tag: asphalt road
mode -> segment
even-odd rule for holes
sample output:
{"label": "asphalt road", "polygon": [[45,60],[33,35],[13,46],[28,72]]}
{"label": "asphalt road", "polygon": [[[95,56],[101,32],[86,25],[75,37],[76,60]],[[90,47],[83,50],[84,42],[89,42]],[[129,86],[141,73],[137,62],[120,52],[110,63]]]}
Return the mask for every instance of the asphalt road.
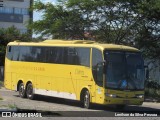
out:
{"label": "asphalt road", "polygon": [[[132,119],[140,117],[142,115],[144,116],[145,112],[147,114],[160,114],[160,103],[158,103],[144,102],[142,106],[128,106],[124,109],[126,110],[118,110],[113,106],[109,106],[95,105],[94,104],[92,109],[86,109],[82,108],[79,102],[70,100],[63,99],[51,97],[41,96],[35,96],[37,97],[35,100],[23,99],[19,97],[18,92],[10,91],[3,88],[1,89],[0,90],[0,96],[4,97],[2,101],[0,101],[0,109],[3,110],[4,110],[6,106],[13,109],[16,108],[18,108],[18,112],[38,112],[42,113],[42,116],[49,116],[48,119],[50,119],[54,117],[69,117],[71,120],[70,116],[77,119],[82,116],[83,117],[93,117],[97,120],[96,117],[100,117],[102,119],[106,119],[102,117],[108,117],[106,118],[112,117],[109,119],[113,119],[120,120],[124,117],[119,117],[125,115],[125,116],[129,115],[129,117],[132,112],[136,117],[130,117],[129,119],[133,120]],[[147,117],[147,119],[153,119],[151,120],[159,119],[160,117]],[[146,119],[146,117],[142,117],[142,119]],[[126,117],[123,119],[124,120]]]}

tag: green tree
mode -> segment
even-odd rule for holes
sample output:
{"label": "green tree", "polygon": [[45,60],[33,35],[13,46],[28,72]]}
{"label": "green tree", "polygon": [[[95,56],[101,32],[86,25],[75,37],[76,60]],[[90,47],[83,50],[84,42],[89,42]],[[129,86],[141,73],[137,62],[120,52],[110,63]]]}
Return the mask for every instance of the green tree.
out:
{"label": "green tree", "polygon": [[85,39],[84,33],[87,31],[92,32],[93,35],[96,36],[96,40],[108,43],[124,44],[136,47],[142,50],[145,56],[149,56],[150,58],[154,58],[159,56],[160,46],[159,47],[160,29],[160,16],[159,18],[160,10],[160,0],[64,0],[59,0],[58,4],[54,5],[50,3],[44,4],[39,1],[35,2],[34,9],[38,11],[43,11],[43,19],[35,22],[29,26],[34,29],[34,31],[38,33],[42,33],[42,35],[51,35],[55,38],[59,38],[66,39],[74,38]]}
{"label": "green tree", "polygon": [[145,56],[146,57],[152,59],[159,59],[160,57],[159,53],[160,51],[160,15],[159,17],[160,11],[160,0],[143,0],[132,3],[132,8],[137,14],[141,15],[141,22],[138,23],[138,27],[137,31],[138,35],[137,33],[135,40],[137,43],[137,47],[139,48],[143,48],[140,50],[142,50]]}
{"label": "green tree", "polygon": [[42,20],[36,21],[34,23],[29,26],[35,33],[40,33],[42,36],[47,35],[52,35],[53,38],[65,39],[69,39],[77,36],[81,38],[83,37],[84,29],[84,25],[85,21],[82,17],[77,11],[71,10],[66,9],[62,4],[56,5],[52,5],[51,3],[43,4],[42,2],[38,1],[34,3],[34,9],[38,11],[43,11],[44,15]]}
{"label": "green tree", "polygon": [[6,47],[8,43],[16,40],[27,42],[32,40],[31,35],[26,33],[27,34],[21,34],[19,30],[18,31],[15,27],[11,27],[7,29],[1,28],[0,29],[0,66],[4,65],[4,61],[5,55]]}

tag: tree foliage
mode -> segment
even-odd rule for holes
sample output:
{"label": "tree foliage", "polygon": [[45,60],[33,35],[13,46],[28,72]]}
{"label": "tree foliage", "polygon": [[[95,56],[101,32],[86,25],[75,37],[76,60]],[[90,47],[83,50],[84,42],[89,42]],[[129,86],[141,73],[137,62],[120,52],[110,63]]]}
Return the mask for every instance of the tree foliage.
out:
{"label": "tree foliage", "polygon": [[70,39],[77,39],[75,38],[83,39],[87,39],[84,34],[87,31],[91,32],[93,36],[95,36],[97,41],[100,41],[108,43],[124,44],[136,47],[142,50],[144,54],[148,57],[153,58],[158,58],[160,50],[160,42],[159,44],[160,36],[160,0],[65,0],[61,0],[55,5],[49,3],[45,4],[37,0],[34,5],[34,10],[43,12],[43,16],[42,20],[36,21],[31,24],[30,27],[33,28],[36,33],[40,33],[43,35],[52,35],[53,38]]}
{"label": "tree foliage", "polygon": [[27,42],[32,40],[31,37],[31,35],[26,33],[27,34],[21,34],[19,30],[18,31],[15,27],[11,27],[7,29],[0,28],[0,66],[4,65],[4,61],[5,55],[6,47],[8,43],[16,40],[22,41],[26,41]]}

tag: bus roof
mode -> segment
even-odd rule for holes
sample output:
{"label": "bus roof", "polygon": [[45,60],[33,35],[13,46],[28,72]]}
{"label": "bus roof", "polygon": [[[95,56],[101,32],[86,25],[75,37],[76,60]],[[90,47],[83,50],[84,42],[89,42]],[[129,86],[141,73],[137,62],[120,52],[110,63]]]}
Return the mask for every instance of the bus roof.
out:
{"label": "bus roof", "polygon": [[123,45],[110,44],[102,43],[98,43],[94,41],[88,40],[44,40],[46,41],[38,42],[23,42],[17,41],[11,42],[7,45],[13,45],[28,46],[61,46],[66,47],[64,46],[73,47],[90,47],[97,48],[101,50],[107,49],[112,50],[119,50],[132,51],[136,51],[138,52],[139,50],[133,47],[131,47]]}

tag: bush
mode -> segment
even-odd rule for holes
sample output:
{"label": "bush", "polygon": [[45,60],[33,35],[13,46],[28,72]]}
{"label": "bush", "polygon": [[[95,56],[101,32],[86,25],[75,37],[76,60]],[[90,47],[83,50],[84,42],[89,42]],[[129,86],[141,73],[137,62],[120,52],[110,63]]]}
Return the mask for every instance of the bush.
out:
{"label": "bush", "polygon": [[160,85],[157,81],[153,80],[147,80],[145,84],[145,97],[152,98],[160,98]]}

